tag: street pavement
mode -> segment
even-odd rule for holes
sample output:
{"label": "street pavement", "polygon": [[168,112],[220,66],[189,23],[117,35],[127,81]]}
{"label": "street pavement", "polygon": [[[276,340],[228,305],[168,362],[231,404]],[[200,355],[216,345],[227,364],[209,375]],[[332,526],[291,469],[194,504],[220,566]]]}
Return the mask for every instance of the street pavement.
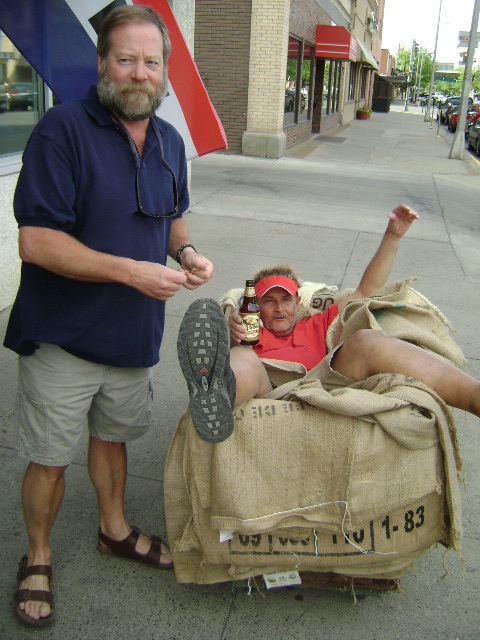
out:
{"label": "street pavement", "polygon": [[[448,159],[452,135],[435,121],[425,123],[421,108],[410,105],[407,112],[399,101],[388,113],[373,113],[370,120],[352,122],[297,146],[279,161],[216,153],[191,162],[191,212],[188,217],[194,245],[217,265],[215,279],[196,292],[181,291],[167,306],[167,326],[160,364],[155,367],[155,400],[153,425],[148,435],[129,447],[129,473],[126,497],[127,518],[145,531],[166,535],[163,507],[163,465],[171,437],[189,399],[176,357],[176,338],[183,313],[195,297],[219,297],[229,288],[238,287],[260,267],[290,261],[305,279],[346,287],[355,286],[380,240],[392,208],[402,201],[418,210],[421,218],[402,241],[390,280],[418,276],[415,286],[443,311],[456,331],[456,338],[467,359],[467,371],[480,378],[480,216],[480,163],[467,151],[463,160]],[[480,567],[479,547],[480,449],[480,421],[455,409],[465,477],[462,489],[464,534],[462,557],[435,546],[401,580],[401,592],[353,595],[348,591],[297,588],[282,590],[247,590],[244,585],[178,585],[172,574],[101,556],[96,550],[97,512],[94,492],[88,478],[85,437],[67,474],[65,498],[52,537],[54,553],[54,587],[57,619],[53,627],[39,631],[25,627],[13,617],[12,602],[17,564],[27,545],[19,502],[24,465],[14,451],[13,419],[16,388],[16,356],[3,348],[0,352],[0,491],[4,537],[0,552],[0,640],[21,640],[37,637],[47,640],[292,640],[296,639],[415,640],[478,640]],[[0,313],[0,328],[3,336],[9,310]]]}

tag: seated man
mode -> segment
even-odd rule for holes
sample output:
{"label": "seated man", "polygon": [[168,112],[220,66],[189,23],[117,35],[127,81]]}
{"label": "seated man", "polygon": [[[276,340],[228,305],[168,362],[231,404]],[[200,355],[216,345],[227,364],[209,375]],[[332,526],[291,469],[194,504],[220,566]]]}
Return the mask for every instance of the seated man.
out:
{"label": "seated man", "polygon": [[181,324],[178,341],[179,361],[189,389],[191,418],[197,432],[206,442],[215,443],[225,440],[233,431],[233,407],[256,397],[261,397],[272,391],[272,385],[260,357],[302,363],[309,370],[308,377],[317,378],[327,391],[352,384],[377,374],[395,373],[410,376],[426,384],[448,404],[480,417],[480,383],[451,363],[422,348],[387,335],[382,330],[360,329],[340,345],[334,336],[334,348],[327,354],[326,332],[332,322],[352,300],[368,298],[386,284],[400,240],[419,215],[408,206],[400,205],[390,214],[387,228],[378,249],[366,269],[357,288],[337,304],[332,304],[325,312],[294,322],[300,299],[298,295],[299,281],[288,265],[261,270],[254,278],[262,324],[259,342],[253,347],[239,345],[245,330],[237,311],[230,315],[228,327],[220,306],[212,299],[200,299],[191,304]]}

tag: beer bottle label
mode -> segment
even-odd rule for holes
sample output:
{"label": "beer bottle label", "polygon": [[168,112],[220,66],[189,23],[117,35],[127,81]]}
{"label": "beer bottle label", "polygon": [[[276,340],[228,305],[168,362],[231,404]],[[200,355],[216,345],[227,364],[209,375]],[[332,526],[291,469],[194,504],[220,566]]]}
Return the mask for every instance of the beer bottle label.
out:
{"label": "beer bottle label", "polygon": [[260,327],[260,319],[258,313],[253,314],[242,314],[242,321],[244,325],[245,329],[245,333],[243,341],[248,342],[257,342],[259,337]]}

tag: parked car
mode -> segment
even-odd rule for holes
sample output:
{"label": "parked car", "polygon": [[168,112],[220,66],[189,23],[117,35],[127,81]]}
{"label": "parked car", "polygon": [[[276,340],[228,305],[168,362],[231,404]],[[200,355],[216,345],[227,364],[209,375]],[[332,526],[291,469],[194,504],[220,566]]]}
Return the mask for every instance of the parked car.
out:
{"label": "parked car", "polygon": [[1,82],[0,85],[0,113],[6,111],[8,107],[7,94],[7,83],[5,82]]}
{"label": "parked car", "polygon": [[442,124],[447,124],[447,112],[449,108],[452,104],[459,105],[460,103],[460,96],[451,96],[444,101],[440,104],[439,113],[439,119]]}
{"label": "parked car", "polygon": [[468,133],[467,143],[468,145],[468,149],[473,149],[478,157],[480,157],[480,121],[478,121],[470,127]]}
{"label": "parked car", "polygon": [[443,124],[447,124],[448,110],[453,111],[453,105],[460,105],[460,96],[452,96],[446,99],[440,106],[439,114],[440,116],[440,122]]}
{"label": "parked car", "polygon": [[455,106],[452,110],[448,116],[448,110],[447,113],[447,127],[449,131],[455,132],[457,127],[459,112],[459,106]]}
{"label": "parked car", "polygon": [[[465,139],[468,133],[469,125],[473,124],[477,120],[476,116],[480,115],[480,111],[478,108],[478,103],[473,103],[468,107],[467,111],[467,115],[465,125]],[[448,120],[448,128],[452,131],[456,131],[458,124],[458,116],[460,109],[460,105],[452,111],[452,112]]]}
{"label": "parked car", "polygon": [[36,98],[37,93],[32,82],[9,82],[7,85],[7,108],[10,110],[20,109],[24,110],[33,109],[34,102],[34,98]]}
{"label": "parked car", "polygon": [[439,105],[446,100],[446,95],[442,93],[438,92],[432,95],[432,104],[435,105]]}
{"label": "parked car", "polygon": [[[450,103],[447,107],[445,111],[445,122],[448,127],[451,114],[456,110],[458,111],[460,108],[461,97],[459,96],[454,98],[450,98]],[[467,103],[469,106],[473,104],[473,100],[470,96]]]}
{"label": "parked car", "polygon": [[[457,128],[459,113],[460,105],[454,107],[451,113],[448,117],[447,126],[450,131],[455,132]],[[479,111],[479,107],[478,103],[473,103],[468,106],[466,117],[466,121],[468,121],[468,118],[475,114]]]}
{"label": "parked car", "polygon": [[468,117],[467,117],[465,125],[465,139],[468,140],[468,135],[470,127],[474,125],[479,117],[480,117],[480,111],[475,111]]}

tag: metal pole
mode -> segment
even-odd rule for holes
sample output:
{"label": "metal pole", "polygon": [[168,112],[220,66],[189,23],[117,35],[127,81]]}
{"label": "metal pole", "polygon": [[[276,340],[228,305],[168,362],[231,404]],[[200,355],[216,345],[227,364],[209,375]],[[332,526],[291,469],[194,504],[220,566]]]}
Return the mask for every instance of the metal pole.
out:
{"label": "metal pole", "polygon": [[[426,122],[430,120],[430,107],[432,99],[435,70],[438,39],[440,23],[442,4],[442,0],[440,0],[439,5],[438,17],[436,34],[434,50],[432,61],[432,65],[430,83],[428,100],[424,120]],[[432,119],[433,117],[433,111],[432,113]]]}
{"label": "metal pole", "polygon": [[[417,95],[420,88],[421,88],[422,80],[423,64],[426,51],[421,50],[423,51],[420,54],[420,64],[418,77],[417,84]],[[422,113],[423,111],[423,106],[422,108]]]}
{"label": "metal pole", "polygon": [[411,52],[409,65],[409,69],[407,75],[406,85],[406,89],[405,104],[404,111],[408,111],[408,106],[409,86],[409,82],[411,77],[413,58],[414,54],[415,40],[413,40]]}
{"label": "metal pole", "polygon": [[457,125],[449,156],[450,159],[463,159],[465,148],[465,139],[464,132],[469,95],[472,81],[472,69],[477,40],[477,28],[480,10],[480,0],[475,0],[468,46],[467,56],[461,100]]}
{"label": "metal pole", "polygon": [[[419,91],[420,87],[420,79],[421,69],[423,62],[423,50],[419,50],[417,57],[417,64],[415,84],[414,103],[416,104],[418,100]],[[422,112],[423,114],[423,107]]]}

